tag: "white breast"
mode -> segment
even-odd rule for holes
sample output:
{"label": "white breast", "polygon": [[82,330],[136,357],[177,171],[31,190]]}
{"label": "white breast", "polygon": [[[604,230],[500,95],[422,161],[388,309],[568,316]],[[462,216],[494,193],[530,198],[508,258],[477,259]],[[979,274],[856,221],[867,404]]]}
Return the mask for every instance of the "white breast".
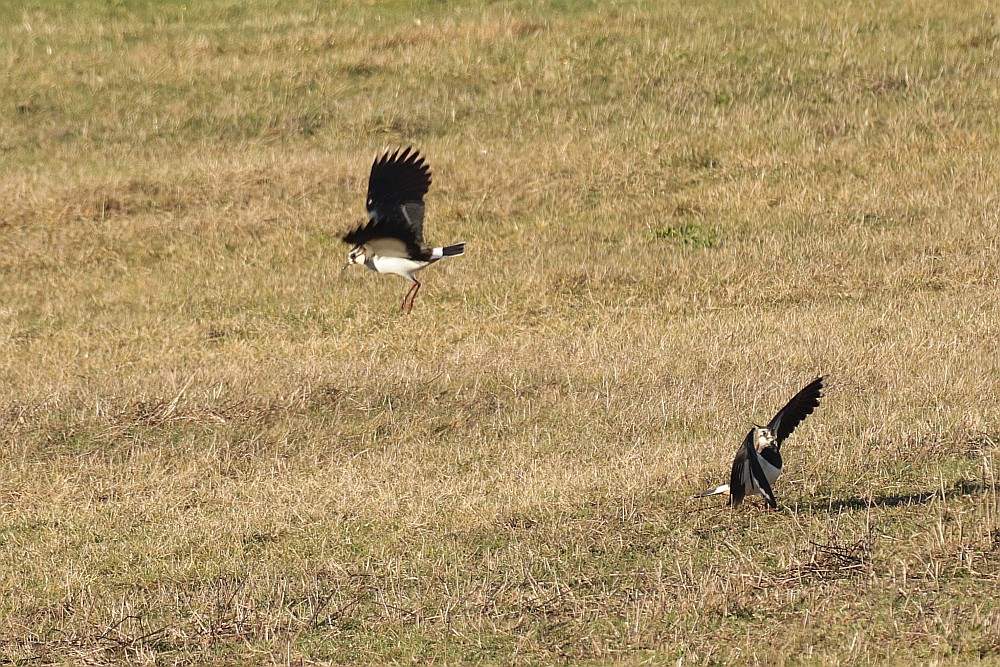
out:
{"label": "white breast", "polygon": [[[763,458],[758,455],[758,460],[765,477],[772,489],[775,482],[780,475],[781,471]],[[754,486],[752,479],[749,462],[744,462],[743,477],[745,489],[747,495],[762,495],[757,487]]]}
{"label": "white breast", "polygon": [[781,473],[780,469],[775,467],[762,457],[758,457],[762,470],[770,486],[773,485]]}

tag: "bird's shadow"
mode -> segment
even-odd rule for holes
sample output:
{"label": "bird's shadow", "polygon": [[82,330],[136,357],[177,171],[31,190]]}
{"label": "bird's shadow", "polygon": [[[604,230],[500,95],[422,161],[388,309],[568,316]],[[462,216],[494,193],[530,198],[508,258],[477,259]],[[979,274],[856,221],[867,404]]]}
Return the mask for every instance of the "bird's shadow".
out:
{"label": "bird's shadow", "polygon": [[924,505],[936,500],[941,500],[989,492],[1000,493],[1000,484],[959,479],[950,488],[943,490],[939,489],[913,493],[863,496],[856,496],[838,500],[832,498],[824,502],[816,502],[799,504],[797,509],[809,511],[817,511],[838,512],[844,510],[857,510],[875,507],[889,508],[903,506]]}

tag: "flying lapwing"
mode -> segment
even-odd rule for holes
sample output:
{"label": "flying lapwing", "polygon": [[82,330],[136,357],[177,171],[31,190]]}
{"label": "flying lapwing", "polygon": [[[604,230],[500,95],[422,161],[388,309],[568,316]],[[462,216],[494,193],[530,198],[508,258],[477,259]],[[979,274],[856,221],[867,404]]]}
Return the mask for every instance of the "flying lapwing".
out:
{"label": "flying lapwing", "polygon": [[747,495],[762,495],[772,509],[777,509],[777,504],[771,487],[782,471],[781,445],[801,422],[819,406],[819,401],[823,397],[824,377],[820,376],[809,383],[792,398],[771,420],[766,426],[754,426],[746,436],[736,455],[732,468],[730,483],[705,492],[695,497],[705,497],[729,492],[729,505],[734,508],[740,506]]}
{"label": "flying lapwing", "polygon": [[361,264],[374,271],[402,276],[412,283],[400,306],[400,311],[412,312],[414,300],[421,286],[414,273],[441,259],[464,254],[465,242],[442,247],[429,248],[424,244],[423,231],[424,208],[423,198],[431,184],[431,173],[419,151],[409,148],[396,150],[390,154],[388,150],[374,160],[370,173],[366,205],[369,220],[343,236],[342,240],[352,246],[346,266]]}

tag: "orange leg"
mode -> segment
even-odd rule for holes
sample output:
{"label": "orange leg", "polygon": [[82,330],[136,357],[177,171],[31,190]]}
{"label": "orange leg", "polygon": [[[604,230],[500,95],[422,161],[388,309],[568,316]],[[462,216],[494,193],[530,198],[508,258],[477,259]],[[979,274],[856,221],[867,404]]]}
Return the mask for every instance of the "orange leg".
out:
{"label": "orange leg", "polygon": [[411,285],[408,291],[405,295],[401,303],[400,310],[401,312],[406,309],[408,300],[409,300],[409,308],[408,313],[412,311],[412,304],[411,293],[415,296],[416,290],[419,290],[420,283],[414,280],[414,284]]}
{"label": "orange leg", "polygon": [[414,280],[415,284],[412,294],[410,298],[409,308],[407,312],[408,314],[412,312],[413,308],[414,300],[422,284],[418,281]]}

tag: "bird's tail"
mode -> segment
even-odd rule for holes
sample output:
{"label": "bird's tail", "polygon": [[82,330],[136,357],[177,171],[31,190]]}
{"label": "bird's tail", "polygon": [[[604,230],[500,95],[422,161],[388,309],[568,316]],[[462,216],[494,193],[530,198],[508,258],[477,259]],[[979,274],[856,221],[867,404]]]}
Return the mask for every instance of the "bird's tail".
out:
{"label": "bird's tail", "polygon": [[464,254],[465,246],[465,242],[462,242],[444,247],[437,247],[432,249],[431,254],[431,259],[434,260],[449,257],[459,256]]}
{"label": "bird's tail", "polygon": [[726,493],[730,492],[730,487],[728,484],[724,484],[713,489],[702,493],[695,496],[696,498],[705,497]]}

